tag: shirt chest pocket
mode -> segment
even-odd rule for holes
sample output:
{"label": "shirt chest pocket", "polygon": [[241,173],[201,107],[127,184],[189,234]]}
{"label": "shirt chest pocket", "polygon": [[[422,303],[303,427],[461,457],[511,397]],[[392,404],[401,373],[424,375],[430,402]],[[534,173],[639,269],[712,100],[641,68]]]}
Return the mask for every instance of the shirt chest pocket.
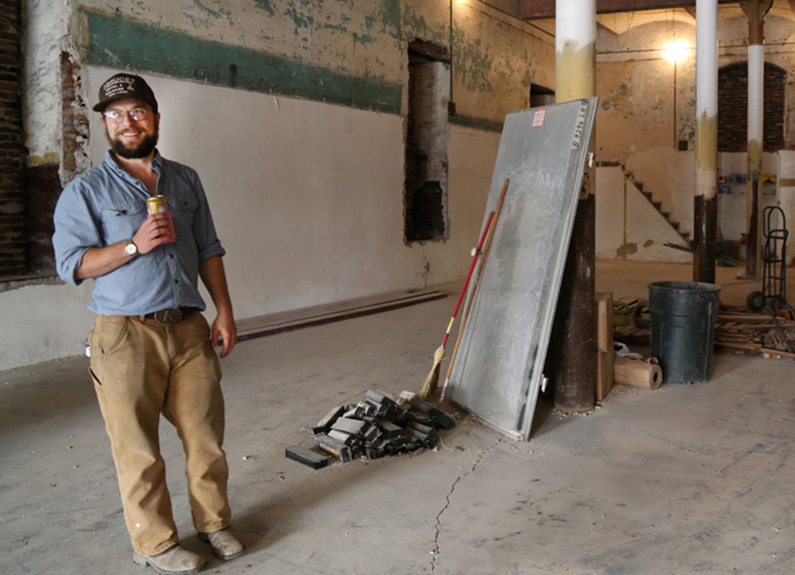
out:
{"label": "shirt chest pocket", "polygon": [[127,239],[132,237],[142,224],[146,217],[146,203],[141,200],[129,200],[129,201],[106,207],[102,210],[102,222],[105,229],[105,237],[108,245]]}
{"label": "shirt chest pocket", "polygon": [[185,210],[190,211],[195,211],[198,206],[198,201],[195,196],[188,194],[183,194],[179,195],[176,195],[173,199],[174,204],[173,209]]}
{"label": "shirt chest pocket", "polygon": [[193,228],[195,214],[198,207],[198,200],[193,194],[178,194],[172,197],[170,203],[170,207],[174,221],[176,226],[184,225],[189,228]]}

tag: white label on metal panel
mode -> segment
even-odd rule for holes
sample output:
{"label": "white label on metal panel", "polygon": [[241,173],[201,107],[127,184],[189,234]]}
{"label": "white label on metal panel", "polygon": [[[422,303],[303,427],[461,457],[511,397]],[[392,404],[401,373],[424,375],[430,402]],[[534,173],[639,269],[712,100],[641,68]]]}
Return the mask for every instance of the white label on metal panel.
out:
{"label": "white label on metal panel", "polygon": [[583,134],[588,106],[586,102],[581,102],[579,109],[572,142],[572,149],[576,150],[580,148]]}
{"label": "white label on metal panel", "polygon": [[546,108],[541,108],[543,109],[535,110],[533,118],[532,127],[534,128],[543,126],[546,113]]}

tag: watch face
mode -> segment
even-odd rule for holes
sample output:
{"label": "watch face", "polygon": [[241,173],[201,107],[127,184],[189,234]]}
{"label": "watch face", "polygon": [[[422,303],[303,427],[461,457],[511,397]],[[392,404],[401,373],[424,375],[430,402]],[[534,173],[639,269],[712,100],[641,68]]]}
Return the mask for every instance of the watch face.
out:
{"label": "watch face", "polygon": [[125,250],[127,254],[132,255],[136,255],[137,253],[137,247],[131,242],[125,246]]}

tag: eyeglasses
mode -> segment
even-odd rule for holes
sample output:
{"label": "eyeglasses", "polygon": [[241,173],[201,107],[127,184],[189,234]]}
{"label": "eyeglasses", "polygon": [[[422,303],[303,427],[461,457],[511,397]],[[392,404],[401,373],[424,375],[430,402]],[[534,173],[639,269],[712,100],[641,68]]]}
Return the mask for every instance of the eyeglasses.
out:
{"label": "eyeglasses", "polygon": [[132,120],[137,122],[145,119],[149,115],[149,110],[142,108],[136,108],[128,111],[112,110],[103,112],[103,116],[114,123],[121,123],[127,114]]}

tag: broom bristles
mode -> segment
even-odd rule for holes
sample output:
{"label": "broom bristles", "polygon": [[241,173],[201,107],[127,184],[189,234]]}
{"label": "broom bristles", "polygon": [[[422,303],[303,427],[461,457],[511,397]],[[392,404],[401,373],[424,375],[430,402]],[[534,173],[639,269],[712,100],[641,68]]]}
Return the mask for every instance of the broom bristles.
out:
{"label": "broom bristles", "polygon": [[434,354],[434,363],[417,397],[422,401],[426,400],[435,390],[437,386],[439,377],[441,363],[445,355],[445,347],[439,347]]}

